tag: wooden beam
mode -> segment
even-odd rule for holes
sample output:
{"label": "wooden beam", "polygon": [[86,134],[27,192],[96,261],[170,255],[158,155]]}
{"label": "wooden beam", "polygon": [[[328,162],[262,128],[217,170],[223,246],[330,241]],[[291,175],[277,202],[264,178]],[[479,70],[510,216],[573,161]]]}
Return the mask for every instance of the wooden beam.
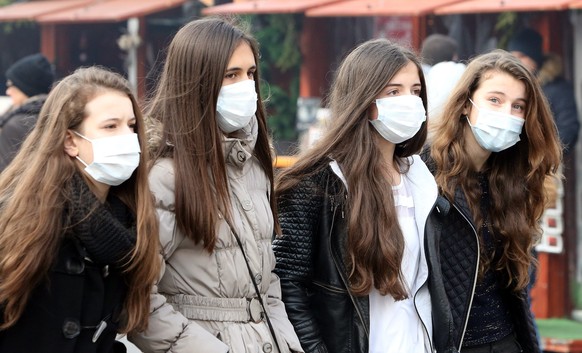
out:
{"label": "wooden beam", "polygon": [[146,17],[139,17],[139,36],[141,39],[141,43],[137,50],[137,97],[138,101],[143,102],[146,97],[146,82],[147,70],[146,45],[145,41],[147,37],[146,21]]}
{"label": "wooden beam", "polygon": [[40,52],[53,64],[56,60],[56,50],[57,34],[56,25],[52,24],[41,24],[41,45]]}

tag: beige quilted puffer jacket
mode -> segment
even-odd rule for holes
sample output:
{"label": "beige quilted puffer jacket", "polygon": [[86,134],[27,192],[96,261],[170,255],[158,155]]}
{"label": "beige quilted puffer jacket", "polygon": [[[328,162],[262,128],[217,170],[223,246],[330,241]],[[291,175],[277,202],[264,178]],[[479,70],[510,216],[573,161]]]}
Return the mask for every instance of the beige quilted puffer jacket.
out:
{"label": "beige quilted puffer jacket", "polygon": [[[256,294],[242,252],[227,224],[223,219],[217,223],[218,240],[214,251],[210,254],[199,244],[184,236],[175,226],[174,199],[174,165],[172,159],[160,159],[153,167],[150,174],[150,187],[155,197],[160,225],[160,240],[162,249],[163,265],[161,278],[152,296],[152,310],[148,330],[142,333],[130,335],[130,340],[145,352],[167,352],[188,353],[193,352],[268,353],[277,351],[268,326],[265,320],[260,320],[260,305],[256,299]],[[270,184],[257,159],[252,155],[257,135],[256,119],[249,126],[239,132],[239,138],[226,138],[223,145],[226,162],[234,225],[243,245],[272,323],[282,352],[303,351],[282,303],[279,279],[273,272],[275,260],[271,245],[273,230],[273,219],[269,202]]]}

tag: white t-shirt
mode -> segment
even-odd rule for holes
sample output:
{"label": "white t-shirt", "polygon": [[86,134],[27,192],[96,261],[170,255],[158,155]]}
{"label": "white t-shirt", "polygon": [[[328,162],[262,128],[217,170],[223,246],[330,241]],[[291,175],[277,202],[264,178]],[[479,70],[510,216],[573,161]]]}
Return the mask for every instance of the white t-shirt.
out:
{"label": "white t-shirt", "polygon": [[427,351],[425,344],[425,334],[422,322],[414,307],[414,295],[423,283],[418,283],[417,277],[421,256],[421,238],[415,221],[414,204],[413,198],[408,189],[406,178],[402,175],[400,184],[392,187],[398,220],[401,229],[405,240],[405,248],[402,263],[402,272],[408,291],[408,299],[395,301],[392,296],[382,296],[376,289],[372,289],[369,296],[370,312],[370,330],[369,353],[419,353]]}

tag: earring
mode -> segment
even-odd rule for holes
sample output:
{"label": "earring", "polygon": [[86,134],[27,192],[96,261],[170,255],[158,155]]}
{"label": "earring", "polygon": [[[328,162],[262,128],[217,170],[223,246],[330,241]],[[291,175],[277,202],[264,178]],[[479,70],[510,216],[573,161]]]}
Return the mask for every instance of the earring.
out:
{"label": "earring", "polygon": [[464,114],[461,114],[461,120],[464,119],[468,119],[468,115]]}

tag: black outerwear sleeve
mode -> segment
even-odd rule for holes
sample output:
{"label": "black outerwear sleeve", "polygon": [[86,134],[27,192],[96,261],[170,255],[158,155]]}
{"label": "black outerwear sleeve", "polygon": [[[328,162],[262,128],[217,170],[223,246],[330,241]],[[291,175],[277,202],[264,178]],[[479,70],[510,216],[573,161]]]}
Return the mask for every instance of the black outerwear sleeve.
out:
{"label": "black outerwear sleeve", "polygon": [[42,106],[46,99],[46,94],[32,98],[19,107],[9,111],[0,116],[0,173],[9,165],[16,155],[19,150],[21,145],[35,125]]}
{"label": "black outerwear sleeve", "polygon": [[573,90],[569,83],[562,78],[558,78],[542,87],[552,111],[560,139],[565,148],[565,152],[571,152],[574,148],[578,137],[580,125]]}
{"label": "black outerwear sleeve", "polygon": [[310,303],[310,293],[311,281],[313,276],[314,256],[317,252],[318,240],[319,217],[323,203],[323,192],[317,181],[317,175],[302,181],[290,191],[278,197],[279,218],[282,230],[282,234],[273,242],[273,247],[276,258],[276,267],[275,271],[280,278],[283,298],[288,316],[296,331],[302,346],[306,353],[324,353],[328,352],[322,337],[321,332]]}

